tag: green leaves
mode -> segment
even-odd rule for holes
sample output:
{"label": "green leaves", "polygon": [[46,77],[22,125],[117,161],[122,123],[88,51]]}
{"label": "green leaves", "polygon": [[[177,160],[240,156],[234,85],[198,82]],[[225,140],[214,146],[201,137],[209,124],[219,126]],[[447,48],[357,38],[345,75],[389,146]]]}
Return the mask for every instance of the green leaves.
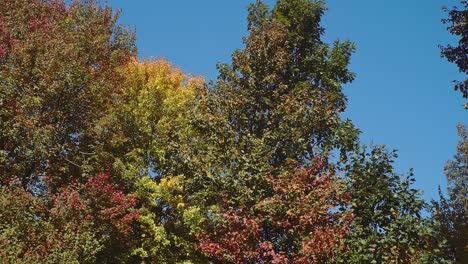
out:
{"label": "green leaves", "polygon": [[[202,234],[201,249],[218,260],[237,263],[253,262],[257,260],[299,263],[312,263],[334,259],[334,250],[343,247],[340,240],[346,232],[349,216],[347,212],[333,216],[326,214],[338,204],[343,210],[346,206],[333,176],[327,188],[308,187],[311,183],[293,173],[292,164],[312,170],[317,165],[310,162],[321,157],[328,160],[328,153],[338,149],[344,154],[356,144],[358,132],[350,122],[341,119],[339,115],[345,108],[346,99],[341,90],[343,84],[353,79],[347,68],[353,47],[350,42],[336,43],[332,49],[320,39],[323,31],[319,24],[324,8],[322,3],[311,1],[281,1],[270,11],[260,0],[249,7],[248,23],[249,35],[244,38],[245,48],[234,52],[232,56],[232,63],[218,66],[220,73],[216,84],[200,90],[197,106],[192,123],[200,136],[195,147],[202,159],[191,185],[195,192],[194,196],[205,208],[207,216],[213,213],[207,207],[211,204],[220,210],[218,214],[223,221],[217,223],[216,217],[205,217],[215,223]],[[294,202],[303,201],[303,205]]]}
{"label": "green leaves", "polygon": [[378,263],[417,263],[422,259],[429,261],[424,263],[446,263],[444,258],[434,252],[432,240],[435,235],[431,230],[437,224],[430,220],[422,217],[423,211],[427,205],[419,196],[419,191],[410,187],[414,182],[412,171],[406,176],[399,176],[394,173],[392,164],[397,156],[395,151],[389,152],[382,146],[375,146],[369,152],[365,148],[351,155],[350,159],[343,168],[346,173],[346,178],[349,182],[348,190],[351,195],[351,210],[355,216],[351,226],[352,231],[345,242],[350,252],[342,255],[339,263],[361,263],[374,261]]}
{"label": "green leaves", "polygon": [[338,44],[332,49],[320,40],[323,29],[318,25],[323,11],[323,5],[312,1],[280,1],[271,12],[263,3],[259,2],[249,7],[249,36],[244,39],[245,48],[232,53],[232,65],[219,65],[220,73],[216,84],[201,92],[200,102],[195,113],[194,123],[201,135],[207,135],[202,143],[210,146],[198,146],[206,156],[203,161],[208,161],[211,167],[203,170],[215,170],[223,188],[232,189],[233,192],[245,192],[234,188],[251,188],[255,186],[261,191],[262,174],[272,169],[278,169],[289,160],[305,161],[310,157],[330,151],[334,148],[345,150],[350,148],[357,137],[357,132],[350,122],[342,121],[338,114],[344,110],[346,100],[341,90],[342,84],[353,79],[347,68],[352,47],[351,43]]}

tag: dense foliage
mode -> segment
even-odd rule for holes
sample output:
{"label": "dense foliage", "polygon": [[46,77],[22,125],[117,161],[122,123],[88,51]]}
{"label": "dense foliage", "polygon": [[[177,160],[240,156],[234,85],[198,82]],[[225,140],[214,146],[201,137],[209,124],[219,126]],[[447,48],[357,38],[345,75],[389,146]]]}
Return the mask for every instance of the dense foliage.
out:
{"label": "dense foliage", "polygon": [[353,216],[351,212],[343,209],[349,205],[349,194],[344,192],[343,184],[337,177],[325,159],[317,157],[312,162],[312,166],[305,168],[293,163],[287,164],[285,172],[277,176],[267,175],[266,180],[270,190],[270,194],[252,206],[241,205],[234,208],[230,204],[226,196],[220,209],[220,218],[210,230],[210,234],[204,233],[198,247],[207,254],[225,262],[241,263],[322,263],[335,260],[337,254],[345,250],[343,242],[344,238],[349,232],[349,225]]}
{"label": "dense foliage", "polygon": [[230,63],[218,64],[219,74],[216,82],[206,84],[203,78],[186,75],[165,60],[137,60],[134,33],[116,23],[120,14],[94,0],[4,0],[0,4],[0,258],[2,263],[337,263],[450,263],[466,257],[466,128],[460,127],[461,140],[456,158],[445,167],[450,186],[449,195],[431,208],[420,197],[420,192],[412,187],[413,175],[401,176],[394,172],[393,164],[396,154],[382,146],[360,147],[359,131],[350,120],[341,118],[348,102],[342,87],[355,79],[348,67],[355,46],[349,41],[323,42],[324,29],[320,23],[326,8],[321,0],[279,0],[272,9],[259,0],[248,7],[248,35],[244,39],[245,47],[234,52]]}
{"label": "dense foliage", "polygon": [[345,164],[343,169],[349,182],[348,191],[351,195],[351,208],[355,215],[351,227],[351,231],[346,242],[349,252],[341,256],[339,263],[446,263],[445,256],[440,252],[444,246],[444,242],[437,240],[435,229],[438,225],[438,221],[423,218],[422,213],[426,206],[425,202],[419,197],[421,193],[410,185],[415,181],[411,172],[406,176],[400,176],[394,173],[392,164],[397,156],[395,152],[389,152],[382,146],[376,146],[369,151],[365,148],[353,154],[349,163]]}

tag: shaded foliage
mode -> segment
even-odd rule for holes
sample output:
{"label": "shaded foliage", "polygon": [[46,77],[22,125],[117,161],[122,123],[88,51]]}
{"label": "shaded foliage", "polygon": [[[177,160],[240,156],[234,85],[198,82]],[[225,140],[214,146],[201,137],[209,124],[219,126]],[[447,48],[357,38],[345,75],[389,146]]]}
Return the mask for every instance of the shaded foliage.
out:
{"label": "shaded foliage", "polygon": [[127,235],[132,231],[132,223],[139,214],[133,208],[136,204],[135,198],[125,195],[109,183],[110,174],[101,174],[91,178],[84,184],[74,184],[63,187],[57,194],[49,194],[45,197],[39,198],[35,196],[29,191],[23,189],[18,181],[13,181],[9,185],[1,187],[0,200],[1,211],[0,224],[1,230],[0,243],[2,259],[7,263],[106,263],[120,253],[125,259],[125,247]]}

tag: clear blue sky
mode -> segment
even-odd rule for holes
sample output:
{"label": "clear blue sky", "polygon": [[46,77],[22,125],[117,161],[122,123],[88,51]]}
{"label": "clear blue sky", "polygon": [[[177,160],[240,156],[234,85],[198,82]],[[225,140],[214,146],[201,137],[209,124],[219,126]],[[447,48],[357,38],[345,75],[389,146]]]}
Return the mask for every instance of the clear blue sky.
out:
{"label": "clear blue sky", "polygon": [[[415,186],[425,191],[424,198],[437,198],[437,185],[445,188],[444,163],[454,155],[457,141],[456,123],[468,124],[467,111],[463,111],[461,93],[453,91],[451,80],[461,78],[456,67],[440,58],[438,44],[453,43],[454,39],[439,21],[447,15],[441,10],[442,5],[453,6],[458,1],[450,0],[373,0],[328,0],[329,9],[324,17],[323,24],[326,30],[325,40],[330,42],[337,38],[350,40],[356,43],[357,50],[352,59],[351,68],[357,75],[356,81],[344,87],[350,103],[344,115],[352,120],[363,132],[361,137],[362,143],[386,144],[390,148],[399,150],[399,158],[396,164],[397,171],[402,174],[414,167],[417,182]],[[188,73],[205,76],[209,80],[217,77],[216,62],[229,62],[231,52],[242,47],[242,36],[246,35],[246,6],[254,0],[199,0],[140,0],[136,1],[108,0],[113,8],[122,8],[121,23],[136,28],[140,58],[154,57],[167,59]],[[265,0],[271,7],[275,1]]]}

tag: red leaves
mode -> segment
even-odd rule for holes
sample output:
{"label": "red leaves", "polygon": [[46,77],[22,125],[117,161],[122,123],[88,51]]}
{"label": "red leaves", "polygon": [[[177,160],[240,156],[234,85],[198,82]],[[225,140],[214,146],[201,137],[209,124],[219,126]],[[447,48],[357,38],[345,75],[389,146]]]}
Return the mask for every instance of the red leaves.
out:
{"label": "red leaves", "polygon": [[139,211],[136,209],[137,201],[132,195],[127,195],[113,184],[109,173],[102,173],[88,179],[85,183],[73,183],[59,189],[57,195],[49,194],[51,203],[50,201],[48,212],[44,212],[52,217],[55,228],[59,230],[66,228],[80,232],[84,230],[93,234],[96,239],[101,242],[108,241],[108,237],[112,239],[111,243],[121,243],[123,246],[129,238],[128,235],[133,232],[133,226],[134,222],[139,215]]}
{"label": "red leaves", "polygon": [[136,205],[136,198],[130,195],[125,195],[122,191],[115,188],[111,183],[110,178],[110,174],[106,173],[101,173],[87,181],[87,183],[83,186],[83,190],[88,201],[88,205],[97,221],[107,223],[115,229],[124,234],[131,232],[131,224],[138,216],[138,211],[132,210]]}
{"label": "red leaves", "polygon": [[[19,259],[29,260],[38,258],[44,260],[52,258],[54,254],[62,253],[85,259],[93,259],[93,255],[87,257],[85,251],[94,254],[100,250],[97,244],[118,242],[124,245],[129,240],[128,236],[132,229],[133,222],[138,216],[138,212],[135,208],[137,201],[132,195],[126,195],[112,184],[110,174],[102,173],[91,178],[84,183],[73,183],[59,189],[56,194],[46,193],[39,198],[30,190],[24,190],[18,181],[13,181],[7,186],[0,186],[0,207],[2,211],[0,219],[0,226],[7,230],[0,235],[0,252],[11,252],[7,255],[0,254],[0,258],[12,257],[15,262]],[[42,179],[46,185],[48,179]]]}
{"label": "red leaves", "polygon": [[131,195],[125,195],[123,191],[119,190],[111,183],[110,174],[106,173],[101,173],[96,176],[91,178],[84,184],[80,184],[70,185],[63,189],[56,197],[56,203],[66,207],[73,211],[81,211],[81,219],[92,222],[96,225],[96,229],[102,233],[116,232],[125,235],[132,231],[132,223],[138,216],[138,211],[134,208],[137,202],[136,198]]}
{"label": "red leaves", "polygon": [[334,258],[335,253],[345,248],[341,241],[348,232],[349,226],[352,219],[352,214],[348,212],[342,212],[335,208],[343,208],[347,206],[347,195],[342,192],[343,188],[328,165],[325,159],[317,158],[312,161],[313,166],[306,168],[299,167],[294,163],[287,166],[287,172],[276,176],[268,175],[267,179],[273,192],[266,196],[252,207],[240,204],[236,209],[225,205],[220,210],[221,217],[211,235],[204,234],[198,246],[201,251],[221,261],[240,263],[262,261],[270,263],[320,263]]}
{"label": "red leaves", "polygon": [[259,224],[255,219],[251,219],[250,216],[246,215],[240,210],[236,210],[232,208],[226,208],[223,215],[224,221],[216,229],[216,233],[220,235],[217,242],[212,241],[207,234],[203,235],[201,241],[197,246],[202,251],[206,254],[211,255],[220,260],[231,261],[237,263],[244,263],[244,260],[256,260],[259,256],[259,252],[250,246],[256,244],[261,236],[261,228]]}

